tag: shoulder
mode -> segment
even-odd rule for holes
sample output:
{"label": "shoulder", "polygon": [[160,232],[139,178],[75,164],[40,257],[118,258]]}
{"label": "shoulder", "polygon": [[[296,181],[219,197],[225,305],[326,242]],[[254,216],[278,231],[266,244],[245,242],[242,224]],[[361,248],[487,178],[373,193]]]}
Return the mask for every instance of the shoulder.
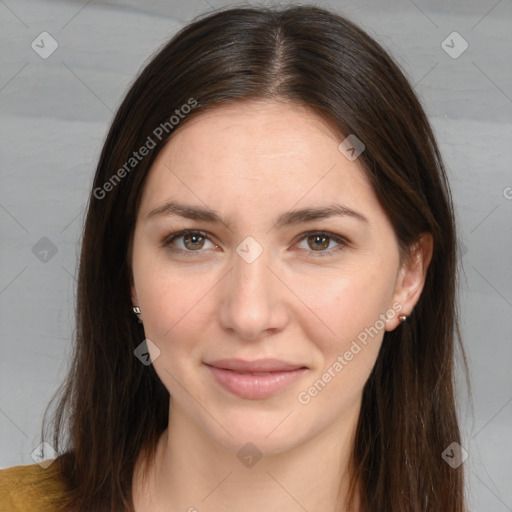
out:
{"label": "shoulder", "polygon": [[50,461],[44,461],[48,466],[36,464],[24,466],[16,466],[0,470],[0,512],[50,512],[55,510],[54,503],[62,498],[65,492],[65,486],[60,477],[58,464],[54,464]]}

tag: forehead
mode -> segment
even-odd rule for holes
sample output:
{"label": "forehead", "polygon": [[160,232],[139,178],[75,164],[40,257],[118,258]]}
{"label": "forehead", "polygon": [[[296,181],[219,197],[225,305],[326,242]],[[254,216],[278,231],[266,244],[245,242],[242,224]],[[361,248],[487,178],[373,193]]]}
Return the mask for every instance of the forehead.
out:
{"label": "forehead", "polygon": [[141,208],[145,210],[172,197],[184,196],[214,206],[221,202],[224,208],[230,208],[226,198],[232,198],[232,207],[243,205],[253,208],[281,207],[290,208],[298,202],[331,202],[343,200],[349,207],[365,201],[374,206],[377,201],[364,169],[357,160],[350,161],[337,149],[344,136],[312,110],[296,104],[266,101],[238,103],[214,108],[195,117],[178,130],[162,150],[153,164],[146,181]]}
{"label": "forehead", "polygon": [[279,102],[259,101],[257,102],[242,102],[224,106],[219,106],[199,115],[186,124],[170,141],[161,154],[162,159],[167,159],[169,163],[178,158],[193,161],[197,159],[210,159],[212,168],[217,168],[226,163],[238,164],[237,171],[242,172],[258,169],[263,173],[270,160],[277,160],[286,169],[308,157],[321,158],[320,153],[327,151],[325,158],[336,149],[342,138],[330,125],[311,110],[301,105]]}

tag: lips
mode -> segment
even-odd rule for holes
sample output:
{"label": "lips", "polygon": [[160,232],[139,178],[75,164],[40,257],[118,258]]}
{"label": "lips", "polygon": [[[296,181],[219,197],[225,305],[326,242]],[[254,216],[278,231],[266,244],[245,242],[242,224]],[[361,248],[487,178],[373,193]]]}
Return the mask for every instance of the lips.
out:
{"label": "lips", "polygon": [[306,367],[303,365],[291,363],[276,359],[265,359],[254,361],[247,361],[240,359],[223,359],[210,362],[205,364],[218,368],[235,371],[240,373],[265,372],[263,373],[274,372],[281,372],[290,371]]}
{"label": "lips", "polygon": [[246,399],[261,399],[269,397],[289,386],[303,375],[307,370],[306,366],[275,359],[266,359],[254,361],[247,361],[239,359],[224,359],[204,363],[216,381],[226,390],[233,394]]}

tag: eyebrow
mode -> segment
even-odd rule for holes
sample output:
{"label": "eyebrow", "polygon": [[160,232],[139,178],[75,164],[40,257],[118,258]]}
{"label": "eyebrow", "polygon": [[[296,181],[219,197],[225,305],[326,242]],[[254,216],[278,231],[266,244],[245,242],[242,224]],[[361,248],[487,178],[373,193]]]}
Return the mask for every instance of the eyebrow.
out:
{"label": "eyebrow", "polygon": [[[279,228],[286,226],[295,225],[304,222],[308,222],[338,216],[354,218],[363,222],[369,223],[368,219],[362,214],[352,209],[339,204],[332,204],[327,206],[317,207],[312,207],[289,211],[282,214],[277,218],[274,227]],[[230,223],[224,220],[213,210],[207,207],[183,204],[173,201],[169,201],[149,212],[144,219],[146,222],[152,218],[162,216],[177,216],[189,219],[212,223],[221,223],[229,227]]]}

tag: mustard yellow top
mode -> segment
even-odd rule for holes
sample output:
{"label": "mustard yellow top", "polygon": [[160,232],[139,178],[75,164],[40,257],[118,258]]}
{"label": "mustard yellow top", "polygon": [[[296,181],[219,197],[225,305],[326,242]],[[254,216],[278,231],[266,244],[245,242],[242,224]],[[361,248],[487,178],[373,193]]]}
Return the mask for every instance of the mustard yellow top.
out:
{"label": "mustard yellow top", "polygon": [[[56,508],[51,505],[53,500],[63,496],[65,488],[64,483],[58,478],[58,465],[49,460],[37,464],[22,466],[15,466],[0,470],[0,512],[54,512]],[[43,466],[50,463],[45,470]]]}

